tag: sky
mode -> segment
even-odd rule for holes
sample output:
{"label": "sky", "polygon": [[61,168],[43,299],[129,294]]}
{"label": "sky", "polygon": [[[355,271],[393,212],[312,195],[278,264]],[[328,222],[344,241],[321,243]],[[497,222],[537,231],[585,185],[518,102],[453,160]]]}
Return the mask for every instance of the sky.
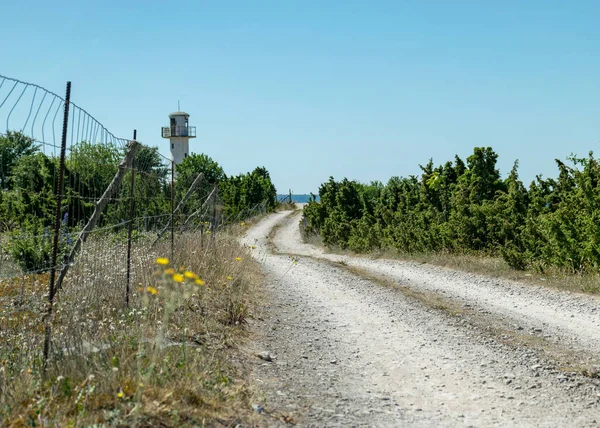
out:
{"label": "sky", "polygon": [[197,130],[197,139],[191,140],[190,151],[212,156],[230,176],[265,165],[280,193],[317,193],[320,184],[331,176],[367,182],[417,174],[430,157],[437,165],[458,156],[466,159],[476,146],[491,146],[499,155],[498,165],[504,177],[518,158],[520,176],[527,184],[538,174],[549,177],[558,175],[554,161],[575,154],[583,156],[600,148],[600,26],[600,1],[511,0],[497,1],[336,1],[332,0],[224,1],[20,1],[2,2],[0,74],[34,83],[61,94],[67,80],[72,81],[72,100],[92,114],[114,134],[128,138],[136,128],[139,140],[169,154],[169,142],[160,136],[160,127],[168,125],[168,116],[180,104]]}

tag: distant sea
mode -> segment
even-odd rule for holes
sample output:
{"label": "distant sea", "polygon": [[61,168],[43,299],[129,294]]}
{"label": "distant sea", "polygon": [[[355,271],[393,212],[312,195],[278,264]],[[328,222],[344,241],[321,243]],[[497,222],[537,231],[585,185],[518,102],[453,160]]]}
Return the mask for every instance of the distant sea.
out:
{"label": "distant sea", "polygon": [[[292,199],[294,202],[301,203],[307,203],[311,197],[311,195],[309,194],[292,194]],[[280,200],[289,196],[290,195],[277,195],[277,198]],[[317,194],[316,198],[318,202],[320,199],[318,195]]]}

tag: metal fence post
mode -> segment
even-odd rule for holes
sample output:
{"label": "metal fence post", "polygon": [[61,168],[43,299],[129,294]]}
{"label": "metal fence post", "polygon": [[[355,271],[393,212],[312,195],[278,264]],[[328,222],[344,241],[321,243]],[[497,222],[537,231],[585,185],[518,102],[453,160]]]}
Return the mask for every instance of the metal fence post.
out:
{"label": "metal fence post", "polygon": [[[131,278],[131,251],[132,241],[133,223],[135,216],[135,197],[134,193],[135,189],[135,157],[132,163],[131,172],[130,195],[130,221],[128,229],[127,244],[127,268],[126,291],[126,306],[129,307],[130,290]],[[133,135],[134,143],[137,139],[137,130],[134,130]]]}
{"label": "metal fence post", "polygon": [[213,241],[215,236],[217,232],[217,209],[218,187],[219,183],[218,180],[215,184],[215,194],[213,197],[212,224],[211,225],[212,233],[211,231]]}
{"label": "metal fence post", "polygon": [[58,251],[62,209],[63,187],[65,163],[67,133],[69,113],[71,86],[70,80],[66,86],[66,92],[64,110],[63,127],[61,143],[61,148],[59,164],[59,172],[58,179],[55,190],[56,204],[55,222],[50,277],[48,299],[48,307],[46,315],[44,344],[43,353],[43,366],[44,374],[46,371],[50,348],[51,336],[51,322],[55,292],[56,269],[58,258]]}
{"label": "metal fence post", "polygon": [[171,259],[173,259],[174,253],[174,173],[175,167],[174,160],[172,160],[171,163],[171,199],[170,203],[171,213]]}

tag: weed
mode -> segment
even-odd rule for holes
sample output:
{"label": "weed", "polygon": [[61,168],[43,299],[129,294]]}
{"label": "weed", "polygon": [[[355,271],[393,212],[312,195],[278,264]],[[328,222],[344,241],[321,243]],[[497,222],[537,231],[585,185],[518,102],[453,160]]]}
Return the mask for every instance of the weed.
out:
{"label": "weed", "polygon": [[223,232],[203,246],[199,245],[200,237],[191,232],[178,237],[172,261],[163,256],[170,253],[168,244],[161,244],[149,252],[151,236],[139,236],[132,249],[132,292],[129,308],[124,305],[125,272],[121,268],[126,248],[115,244],[109,236],[96,235],[89,238],[77,262],[72,267],[58,296],[53,317],[51,358],[46,375],[42,376],[41,344],[43,340],[42,315],[45,311],[48,274],[41,274],[0,280],[0,420],[2,425],[86,426],[95,424],[172,426],[179,424],[195,425],[212,420],[235,420],[248,408],[246,386],[236,368],[229,363],[228,349],[223,343],[235,343],[251,311],[260,271],[249,256],[250,250],[239,245],[235,236]]}

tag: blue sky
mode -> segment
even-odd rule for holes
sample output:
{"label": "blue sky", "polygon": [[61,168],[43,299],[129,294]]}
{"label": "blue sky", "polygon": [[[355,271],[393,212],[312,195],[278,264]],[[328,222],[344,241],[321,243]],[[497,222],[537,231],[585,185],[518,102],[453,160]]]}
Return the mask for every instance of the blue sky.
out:
{"label": "blue sky", "polygon": [[515,159],[520,159],[520,176],[528,183],[535,175],[556,176],[554,159],[598,150],[600,137],[600,28],[597,23],[600,3],[593,1],[308,1],[144,1],[61,2],[35,1],[4,2],[0,8],[2,15],[0,74],[33,82],[62,94],[66,79],[73,82],[72,100],[86,109],[116,134],[128,138],[136,127],[140,141],[160,147],[168,155],[168,141],[160,138],[160,127],[168,124],[168,114],[177,109],[177,99],[199,133],[190,150],[205,153],[217,160],[230,175],[263,165],[269,169],[279,191],[314,192],[330,175],[368,181],[420,173],[418,166],[433,157],[435,163],[470,155],[474,146],[491,146],[500,154],[499,167],[505,176]]}

